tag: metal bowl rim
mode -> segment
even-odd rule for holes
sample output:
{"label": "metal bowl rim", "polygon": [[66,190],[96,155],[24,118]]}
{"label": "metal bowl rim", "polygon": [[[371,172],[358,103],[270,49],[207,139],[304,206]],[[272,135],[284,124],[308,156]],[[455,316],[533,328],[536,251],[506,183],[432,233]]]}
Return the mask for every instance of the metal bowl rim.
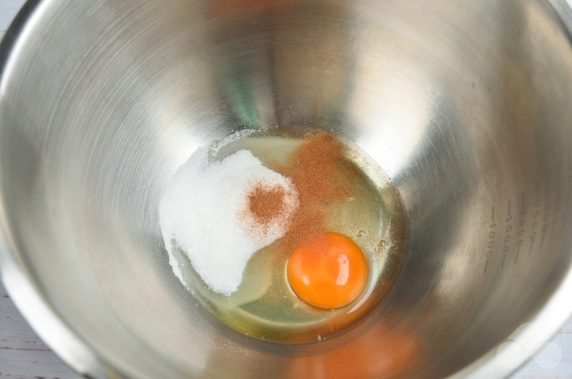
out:
{"label": "metal bowl rim", "polygon": [[[4,205],[0,202],[0,277],[9,295],[25,319],[48,346],[54,350],[61,359],[79,374],[98,377],[103,376],[118,375],[124,377],[140,377],[146,375],[134,368],[113,361],[112,357],[105,357],[104,353],[98,352],[59,316],[43,295],[34,280],[31,272],[18,260],[13,252],[17,250],[10,236]],[[506,377],[523,365],[553,336],[572,314],[572,304],[566,294],[572,293],[572,270],[569,270],[559,287],[546,302],[543,308],[535,317],[534,323],[529,323],[519,331],[518,335],[511,337],[510,341],[529,348],[517,356],[512,355],[509,363],[498,364],[503,358],[503,352],[496,346],[461,370],[449,376],[450,379],[459,378]],[[10,75],[11,67],[17,62],[20,48],[34,29],[49,3],[57,0],[27,0],[9,27],[0,43],[0,103],[5,82]],[[565,0],[548,0],[567,31],[572,46],[572,6]],[[543,334],[538,333],[534,326],[542,324]],[[2,175],[0,171],[0,186],[2,181]]]}

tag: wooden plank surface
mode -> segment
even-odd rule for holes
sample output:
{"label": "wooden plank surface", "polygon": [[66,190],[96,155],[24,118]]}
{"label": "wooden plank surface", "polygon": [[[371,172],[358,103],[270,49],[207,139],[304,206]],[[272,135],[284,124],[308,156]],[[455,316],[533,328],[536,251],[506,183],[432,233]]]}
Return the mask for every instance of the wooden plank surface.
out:
{"label": "wooden plank surface", "polygon": [[17,12],[24,2],[23,0],[0,0],[0,37],[3,35],[9,24],[11,20]]}
{"label": "wooden plank surface", "polygon": [[[36,335],[30,328],[15,308],[4,288],[0,284],[0,378],[23,379],[75,379],[80,378],[58,358]],[[572,317],[555,337],[526,365],[514,375],[512,379],[572,379]],[[10,21],[24,2],[23,0],[0,0],[0,39],[8,26]]]}
{"label": "wooden plank surface", "polygon": [[79,377],[54,354],[35,334],[21,316],[6,293],[4,287],[0,285],[0,378],[20,378],[24,379],[33,378],[37,379],[44,378],[74,379]]}

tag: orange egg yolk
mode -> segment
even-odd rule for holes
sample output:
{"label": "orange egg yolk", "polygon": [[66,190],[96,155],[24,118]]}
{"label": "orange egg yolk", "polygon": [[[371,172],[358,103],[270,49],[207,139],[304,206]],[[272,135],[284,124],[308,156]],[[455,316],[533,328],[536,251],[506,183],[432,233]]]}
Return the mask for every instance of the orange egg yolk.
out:
{"label": "orange egg yolk", "polygon": [[350,303],[358,297],[364,288],[367,280],[368,270],[365,256],[355,242],[342,234],[329,232],[319,236],[295,249],[289,258],[287,266],[287,275],[290,286],[299,298],[312,306],[323,309],[333,309],[342,307]]}

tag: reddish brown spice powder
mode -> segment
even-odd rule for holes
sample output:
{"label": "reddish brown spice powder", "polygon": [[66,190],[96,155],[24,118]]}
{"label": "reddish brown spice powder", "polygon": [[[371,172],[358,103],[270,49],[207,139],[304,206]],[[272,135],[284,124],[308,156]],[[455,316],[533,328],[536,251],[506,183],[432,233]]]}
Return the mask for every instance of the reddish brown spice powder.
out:
{"label": "reddish brown spice powder", "polygon": [[[355,169],[345,158],[346,149],[342,142],[329,133],[321,132],[308,137],[292,154],[286,164],[274,168],[283,175],[291,179],[298,193],[299,204],[292,217],[288,220],[287,233],[278,243],[278,247],[285,251],[291,251],[306,241],[326,231],[324,207],[333,202],[344,200],[352,196],[352,180]],[[262,183],[257,183],[248,194],[247,213],[259,226],[268,227],[274,219],[284,211],[286,206],[284,189],[278,186],[270,187]]]}
{"label": "reddish brown spice powder", "polygon": [[279,243],[281,248],[290,252],[304,242],[326,231],[324,207],[330,203],[347,199],[352,196],[352,188],[351,184],[353,169],[345,157],[345,147],[342,142],[330,134],[323,132],[314,135],[305,140],[298,149],[294,151],[287,164],[278,170],[292,180],[298,192],[299,198],[299,207],[291,219],[287,234]]}
{"label": "reddish brown spice powder", "polygon": [[257,183],[253,189],[248,193],[248,211],[256,223],[264,227],[268,227],[272,221],[285,210],[285,192],[283,188],[279,186],[269,187],[261,183]]}

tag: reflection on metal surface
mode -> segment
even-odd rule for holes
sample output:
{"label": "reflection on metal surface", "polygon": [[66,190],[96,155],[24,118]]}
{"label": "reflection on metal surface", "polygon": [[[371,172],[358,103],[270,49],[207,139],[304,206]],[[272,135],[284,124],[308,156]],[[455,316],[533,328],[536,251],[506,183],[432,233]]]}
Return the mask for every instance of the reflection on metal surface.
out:
{"label": "reflection on metal surface", "polygon": [[[97,1],[46,0],[30,2],[5,39],[0,57],[0,180],[2,228],[8,247],[0,253],[4,282],[29,320],[73,367],[97,376],[109,368],[133,377],[277,377],[310,375],[334,368],[373,377],[503,376],[528,357],[570,313],[572,198],[572,53],[570,37],[571,12],[557,0],[407,1],[258,0],[190,2],[178,0],[150,1]],[[397,285],[382,306],[352,330],[329,341],[292,347],[270,345],[235,334],[214,321],[179,284],[167,265],[157,221],[157,203],[171,175],[195,147],[244,128],[266,129],[278,126],[289,128],[304,126],[327,129],[363,148],[394,180],[409,215],[408,261]],[[406,334],[406,359],[395,356],[382,365],[378,357],[398,340],[384,337],[387,330]],[[502,344],[511,340],[527,348],[504,360]],[[66,336],[44,330],[43,317],[58,320]],[[68,352],[76,343],[91,359]],[[42,307],[25,307],[37,301]]]}

